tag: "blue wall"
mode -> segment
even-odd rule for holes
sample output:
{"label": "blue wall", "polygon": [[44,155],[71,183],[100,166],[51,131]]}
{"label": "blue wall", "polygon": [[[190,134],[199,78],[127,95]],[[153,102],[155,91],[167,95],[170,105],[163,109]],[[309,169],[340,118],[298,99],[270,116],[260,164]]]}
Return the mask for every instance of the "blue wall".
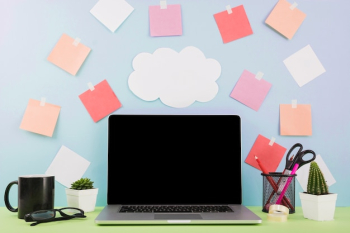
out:
{"label": "blue wall", "polygon": [[[307,14],[306,18],[292,40],[288,40],[263,23],[278,0],[167,0],[168,4],[182,4],[183,35],[172,37],[149,37],[148,6],[160,4],[158,0],[126,0],[136,9],[113,34],[89,12],[98,0],[59,0],[51,1],[39,0],[31,1],[13,0],[0,3],[0,192],[4,192],[6,185],[21,175],[45,173],[62,144],[92,162],[84,176],[92,178],[99,190],[97,206],[106,205],[107,117],[95,124],[77,96],[87,90],[87,81],[96,84],[106,78],[123,106],[114,113],[167,113],[171,114],[190,113],[233,113],[242,116],[242,157],[244,161],[258,134],[276,138],[276,142],[288,149],[297,142],[321,155],[337,182],[330,187],[330,191],[338,194],[337,206],[350,206],[349,191],[350,111],[349,104],[350,90],[350,42],[350,2],[346,0],[298,0],[298,8]],[[157,48],[168,47],[178,52],[187,46],[194,46],[202,50],[206,57],[215,59],[221,64],[222,72],[218,80],[219,92],[213,100],[205,103],[195,103],[186,108],[177,109],[169,107],[159,101],[147,102],[136,97],[128,88],[127,81],[132,71],[132,59],[141,52],[153,53]],[[40,100],[44,95],[49,103],[62,106],[53,137],[44,136],[19,129],[29,98]],[[91,48],[91,52],[76,76],[71,75],[46,60],[62,33],[81,38],[81,42]],[[244,69],[254,72],[263,71],[265,80],[273,84],[259,111],[255,111],[228,96]],[[297,99],[298,103],[311,104],[313,136],[279,136],[279,103],[290,104],[292,99]],[[283,63],[284,59],[310,43],[327,72],[300,88]],[[223,45],[213,14],[223,11],[226,5],[233,7],[243,4],[254,34]],[[243,162],[243,204],[260,206],[262,202],[262,179],[259,171]],[[63,184],[56,182],[56,206],[67,206]],[[296,181],[296,205],[300,205],[298,193],[303,190]],[[15,206],[16,200],[16,189],[12,189],[11,199]],[[283,171],[284,157],[277,170]],[[0,207],[5,205],[0,198]],[[121,150],[121,156],[128,151]]]}

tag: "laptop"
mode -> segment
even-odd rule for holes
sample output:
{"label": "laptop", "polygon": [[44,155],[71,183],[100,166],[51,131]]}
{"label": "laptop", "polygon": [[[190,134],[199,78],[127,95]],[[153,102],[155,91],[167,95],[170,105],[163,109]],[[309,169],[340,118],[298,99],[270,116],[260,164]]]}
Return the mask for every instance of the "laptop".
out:
{"label": "laptop", "polygon": [[120,224],[244,224],[260,224],[262,219],[242,204],[242,167],[241,144],[241,120],[239,115],[171,115],[113,114],[108,117],[108,155],[107,188],[107,204],[94,220],[97,225]]}

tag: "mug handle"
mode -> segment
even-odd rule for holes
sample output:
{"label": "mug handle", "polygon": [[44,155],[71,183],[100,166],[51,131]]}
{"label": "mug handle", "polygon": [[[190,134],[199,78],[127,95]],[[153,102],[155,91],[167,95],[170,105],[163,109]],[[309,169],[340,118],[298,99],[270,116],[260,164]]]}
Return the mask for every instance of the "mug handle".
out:
{"label": "mug handle", "polygon": [[9,201],[9,195],[10,187],[11,189],[12,185],[17,184],[18,186],[18,181],[14,181],[10,183],[9,183],[7,187],[6,188],[4,198],[5,204],[8,210],[10,210],[12,212],[18,212],[18,208],[16,208],[16,209],[12,207]]}

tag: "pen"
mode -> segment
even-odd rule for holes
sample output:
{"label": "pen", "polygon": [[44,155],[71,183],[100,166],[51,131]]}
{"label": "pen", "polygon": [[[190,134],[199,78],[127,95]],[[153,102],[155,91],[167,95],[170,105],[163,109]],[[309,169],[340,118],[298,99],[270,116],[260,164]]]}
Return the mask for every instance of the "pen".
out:
{"label": "pen", "polygon": [[[287,189],[293,178],[294,177],[289,177],[286,184],[283,189],[279,197],[276,202],[276,204],[280,204],[282,200],[283,197],[284,199],[284,195]],[[291,171],[291,175],[294,175],[296,172],[299,166],[299,165],[300,164],[296,163],[293,168],[292,173]]]}
{"label": "pen", "polygon": [[[277,184],[276,184],[272,178],[273,177],[267,176],[266,177],[267,179],[271,185],[274,190],[274,192],[277,192],[278,188]],[[282,201],[283,203],[282,204],[292,209],[293,211],[294,209],[294,208],[286,197],[283,196],[283,201],[282,198],[280,202]],[[265,168],[260,162],[257,156],[255,156],[255,158],[259,166],[264,174],[268,174],[267,170]]]}

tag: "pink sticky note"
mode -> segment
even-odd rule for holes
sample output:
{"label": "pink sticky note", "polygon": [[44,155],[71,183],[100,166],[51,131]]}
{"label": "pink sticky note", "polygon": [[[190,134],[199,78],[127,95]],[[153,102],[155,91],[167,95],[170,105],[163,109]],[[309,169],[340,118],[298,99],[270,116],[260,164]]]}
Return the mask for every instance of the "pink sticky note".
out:
{"label": "pink sticky note", "polygon": [[255,156],[257,156],[259,160],[264,166],[267,170],[269,172],[275,172],[279,165],[286,151],[286,148],[274,142],[271,146],[270,143],[271,140],[259,134],[245,161],[245,163],[246,163],[252,166],[261,171],[260,167],[256,161]]}
{"label": "pink sticky note", "polygon": [[280,104],[280,135],[307,136],[312,136],[312,125],[311,108],[311,104],[297,104],[296,108],[293,108],[291,104]]}
{"label": "pink sticky note", "polygon": [[230,95],[233,98],[237,100],[256,111],[258,111],[261,105],[269,91],[272,85],[272,84],[263,79],[259,79],[255,77],[256,75],[246,70],[244,70],[240,78],[237,82],[235,86]]}
{"label": "pink sticky note", "polygon": [[249,35],[253,34],[253,32],[249,21],[244,8],[243,5],[241,5],[231,9],[233,13],[229,14],[227,10],[214,14],[214,16],[223,41],[223,43],[227,43]]}
{"label": "pink sticky note", "polygon": [[98,84],[94,86],[94,90],[88,90],[80,95],[78,96],[84,105],[94,122],[96,122],[100,120],[114,111],[118,109],[122,106],[119,100],[115,94],[106,80],[104,80]]}
{"label": "pink sticky note", "polygon": [[154,6],[149,6],[149,11],[150,31],[150,35],[153,36],[171,36],[182,35],[182,22],[181,9],[181,5],[177,4],[175,5],[167,5],[167,9],[160,9],[162,8],[158,5]]}
{"label": "pink sticky note", "polygon": [[21,123],[20,128],[21,129],[51,137],[52,137],[56,124],[59,114],[61,107],[54,104],[44,103],[42,107],[41,101],[31,99],[30,98]]}
{"label": "pink sticky note", "polygon": [[287,38],[292,40],[292,38],[306,17],[306,14],[285,0],[279,0],[265,21],[265,23]]}
{"label": "pink sticky note", "polygon": [[84,45],[78,40],[72,38],[65,34],[63,34],[54,48],[51,52],[47,59],[47,60],[51,62],[62,69],[75,76],[78,71],[88,55],[91,49]]}

